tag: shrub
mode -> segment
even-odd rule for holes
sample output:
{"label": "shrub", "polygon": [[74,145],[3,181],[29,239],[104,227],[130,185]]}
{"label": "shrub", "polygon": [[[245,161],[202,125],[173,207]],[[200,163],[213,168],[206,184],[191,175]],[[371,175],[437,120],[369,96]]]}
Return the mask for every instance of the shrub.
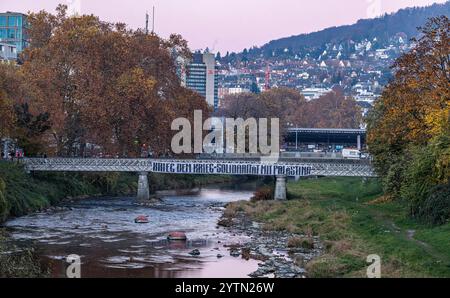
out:
{"label": "shrub", "polygon": [[430,192],[431,194],[426,198],[422,204],[420,204],[417,216],[419,218],[425,222],[432,225],[441,225],[446,223],[450,218],[450,182],[449,184],[436,186]]}
{"label": "shrub", "polygon": [[[433,224],[446,221],[442,217],[446,211],[445,207],[448,202],[445,198],[446,188],[449,184],[449,179],[450,173],[449,169],[450,149],[450,142],[448,136],[443,135],[436,138],[429,144],[425,147],[416,147],[411,150],[412,161],[409,165],[405,173],[405,178],[401,189],[402,197],[410,202],[412,216]],[[438,209],[443,207],[443,211]]]}
{"label": "shrub", "polygon": [[26,278],[47,277],[49,276],[49,272],[48,268],[43,268],[40,263],[38,258],[32,249],[23,249],[19,250],[16,246],[10,244],[0,229],[0,278]]}
{"label": "shrub", "polygon": [[6,188],[5,185],[4,181],[0,178],[0,222],[1,222],[6,219],[7,216],[9,212],[8,209],[8,205],[6,200],[5,189]]}
{"label": "shrub", "polygon": [[287,246],[290,248],[296,248],[313,249],[314,247],[314,242],[312,237],[291,237],[293,238],[289,238],[288,241]]}
{"label": "shrub", "polygon": [[252,202],[274,200],[274,189],[271,187],[262,187],[255,192],[253,197],[251,199]]}
{"label": "shrub", "polygon": [[394,199],[400,198],[401,189],[405,174],[405,170],[407,166],[406,163],[407,163],[405,159],[399,156],[399,159],[391,164],[386,174],[383,178],[383,191],[388,194]]}

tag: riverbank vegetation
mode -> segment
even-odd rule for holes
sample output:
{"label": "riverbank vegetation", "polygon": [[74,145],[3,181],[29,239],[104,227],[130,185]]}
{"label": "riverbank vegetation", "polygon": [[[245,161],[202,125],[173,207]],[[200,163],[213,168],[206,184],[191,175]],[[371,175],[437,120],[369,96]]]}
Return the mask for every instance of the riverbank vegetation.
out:
{"label": "riverbank vegetation", "polygon": [[309,277],[366,277],[366,256],[377,253],[382,259],[382,277],[450,277],[450,223],[435,227],[416,222],[409,217],[409,205],[404,202],[387,200],[383,194],[382,183],[377,179],[345,178],[321,178],[287,183],[290,200],[286,202],[268,201],[239,202],[229,204],[224,214],[230,216],[239,211],[243,211],[254,220],[263,223],[266,230],[285,230],[298,234],[319,236],[325,247],[324,253],[306,265]]}
{"label": "riverbank vegetation", "polygon": [[449,69],[450,45],[449,35],[450,25],[448,17],[431,18],[422,30],[423,35],[416,43],[415,49],[401,56],[393,66],[395,73],[394,79],[386,88],[382,96],[376,104],[368,120],[368,141],[369,149],[374,158],[374,164],[378,173],[382,179],[383,189],[387,200],[401,201],[409,202],[410,215],[417,220],[430,224],[439,225],[447,223],[450,218],[450,75]]}
{"label": "riverbank vegetation", "polygon": [[[58,203],[65,198],[88,196],[108,195],[112,196],[125,195],[136,195],[138,175],[131,173],[41,173],[27,174],[21,166],[13,163],[0,162],[0,223],[10,217],[21,216],[29,213],[47,208]],[[190,188],[213,183],[232,181],[232,176],[205,176],[183,175],[174,175],[149,173],[149,187],[152,192],[159,190]]]}
{"label": "riverbank vegetation", "polygon": [[4,233],[0,228],[0,278],[25,278],[48,277],[50,272],[42,267],[38,259],[34,253],[33,249],[20,249],[10,243]]}

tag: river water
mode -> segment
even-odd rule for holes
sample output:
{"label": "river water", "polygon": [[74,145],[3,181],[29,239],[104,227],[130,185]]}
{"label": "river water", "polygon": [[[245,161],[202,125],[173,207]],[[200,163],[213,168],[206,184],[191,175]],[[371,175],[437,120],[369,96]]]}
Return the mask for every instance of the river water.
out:
{"label": "river water", "polygon": [[[257,184],[231,185],[213,186],[181,193],[159,193],[163,200],[150,207],[140,206],[133,197],[83,199],[63,206],[72,209],[59,212],[33,214],[8,221],[6,226],[13,240],[19,247],[33,245],[42,263],[50,267],[53,277],[65,277],[65,257],[74,254],[81,256],[81,277],[154,277],[158,278],[169,277],[216,277],[220,278],[235,277],[245,277],[258,268],[258,261],[231,257],[226,245],[248,242],[247,236],[233,234],[223,228],[217,228],[217,222],[223,211],[223,206],[229,202],[250,199]],[[172,242],[167,240],[167,234],[172,231],[184,231],[189,239],[185,242]],[[150,224],[135,224],[134,219],[140,215],[149,215]],[[198,256],[192,256],[188,253],[197,248],[202,253]]]}

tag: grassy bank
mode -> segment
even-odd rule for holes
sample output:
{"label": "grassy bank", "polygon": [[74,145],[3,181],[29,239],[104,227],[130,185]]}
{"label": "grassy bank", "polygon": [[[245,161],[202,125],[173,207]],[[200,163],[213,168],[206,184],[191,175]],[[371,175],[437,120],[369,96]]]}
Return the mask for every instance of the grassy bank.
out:
{"label": "grassy bank", "polygon": [[380,183],[375,179],[364,180],[360,178],[321,178],[288,183],[288,192],[291,200],[287,202],[262,201],[258,202],[240,202],[229,206],[227,212],[231,213],[235,210],[242,210],[256,220],[263,222],[267,229],[285,229],[298,233],[319,235],[325,244],[325,254],[306,265],[310,277],[366,277],[366,257],[371,254],[378,254],[382,258],[382,277],[450,277],[450,223],[437,227],[432,227],[415,222],[408,218],[408,209],[400,202],[392,202],[383,200]]}

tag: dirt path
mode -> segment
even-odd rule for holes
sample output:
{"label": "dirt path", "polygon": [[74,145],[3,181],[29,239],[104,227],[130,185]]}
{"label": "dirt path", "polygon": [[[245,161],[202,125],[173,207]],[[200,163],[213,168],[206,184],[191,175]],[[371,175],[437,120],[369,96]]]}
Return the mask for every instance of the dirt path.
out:
{"label": "dirt path", "polygon": [[446,262],[450,262],[450,257],[437,251],[428,243],[419,240],[414,238],[417,230],[411,229],[403,229],[396,225],[394,221],[381,212],[368,208],[368,210],[373,216],[381,224],[393,232],[400,237],[419,246],[425,250],[425,252],[434,258]]}

